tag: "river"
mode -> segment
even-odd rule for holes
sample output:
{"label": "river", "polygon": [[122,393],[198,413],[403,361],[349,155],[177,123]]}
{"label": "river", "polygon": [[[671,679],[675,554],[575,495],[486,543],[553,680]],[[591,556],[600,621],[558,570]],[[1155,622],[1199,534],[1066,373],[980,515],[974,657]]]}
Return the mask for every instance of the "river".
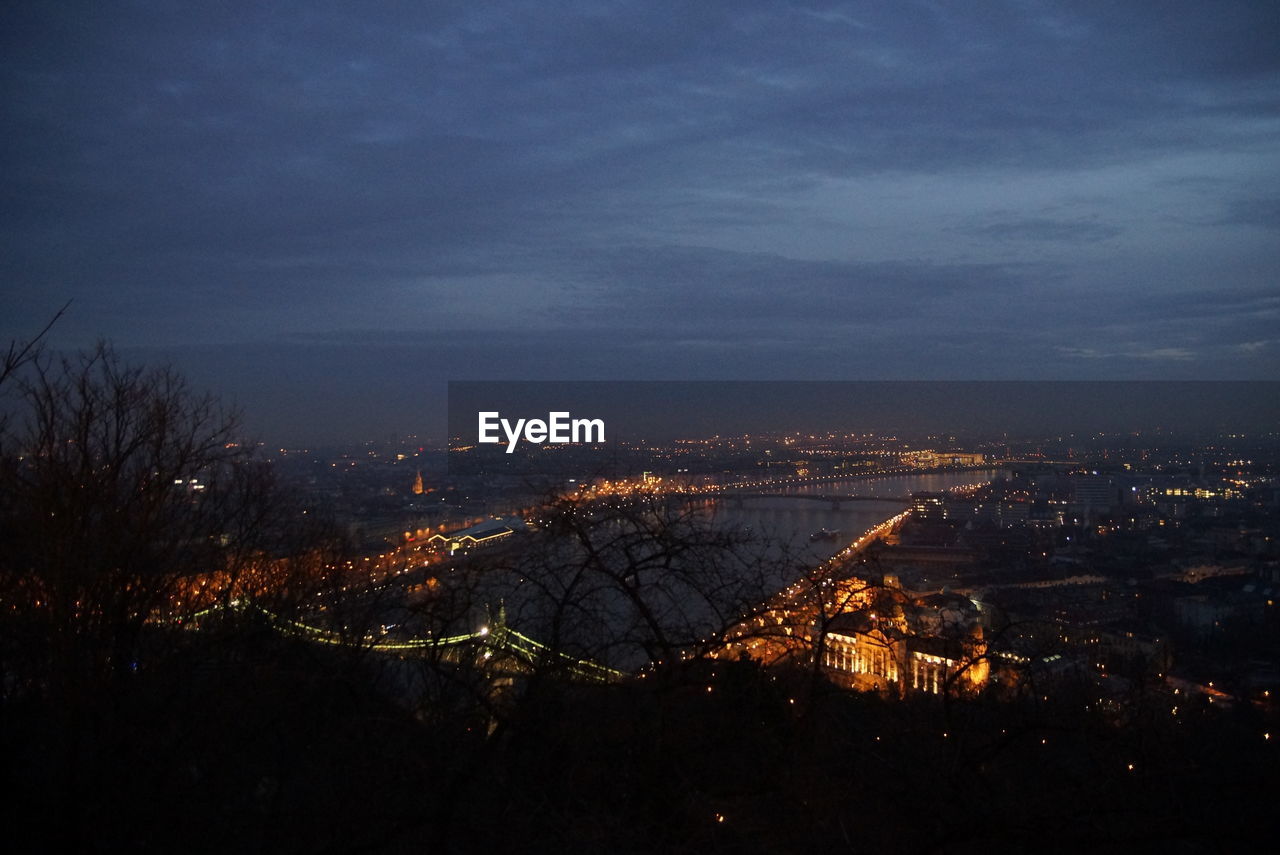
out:
{"label": "river", "polygon": [[[867,530],[904,509],[905,504],[856,501],[843,503],[837,510],[827,502],[779,497],[746,499],[740,504],[731,499],[711,503],[716,524],[746,529],[775,541],[788,544],[795,553],[819,563],[845,547]],[[992,480],[999,475],[1000,469],[989,469],[869,478],[865,477],[785,488],[779,492],[809,495],[850,495],[908,497],[917,492],[940,492],[954,487]],[[840,533],[836,538],[810,541],[810,535],[823,530]]]}

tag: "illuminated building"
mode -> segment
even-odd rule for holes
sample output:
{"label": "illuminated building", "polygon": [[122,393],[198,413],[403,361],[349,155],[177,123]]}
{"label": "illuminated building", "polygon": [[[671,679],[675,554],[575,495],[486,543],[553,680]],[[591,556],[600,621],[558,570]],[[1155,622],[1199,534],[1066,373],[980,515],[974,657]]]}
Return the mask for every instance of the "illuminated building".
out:
{"label": "illuminated building", "polygon": [[930,450],[902,453],[899,458],[902,464],[920,468],[933,468],[941,466],[972,466],[984,464],[986,456],[980,453],[956,452],[937,452]]}
{"label": "illuminated building", "polygon": [[450,553],[482,546],[490,546],[508,537],[526,526],[523,521],[515,518],[504,519],[494,518],[458,531],[447,534],[437,533],[427,538],[430,543],[446,543]]}
{"label": "illuminated building", "polygon": [[990,673],[978,608],[966,597],[950,594],[935,594],[911,601],[905,608],[896,605],[883,614],[865,610],[840,614],[829,623],[824,640],[823,665],[828,677],[841,686],[867,691],[877,691],[899,696],[914,693],[940,694],[945,691],[973,691],[985,685]]}

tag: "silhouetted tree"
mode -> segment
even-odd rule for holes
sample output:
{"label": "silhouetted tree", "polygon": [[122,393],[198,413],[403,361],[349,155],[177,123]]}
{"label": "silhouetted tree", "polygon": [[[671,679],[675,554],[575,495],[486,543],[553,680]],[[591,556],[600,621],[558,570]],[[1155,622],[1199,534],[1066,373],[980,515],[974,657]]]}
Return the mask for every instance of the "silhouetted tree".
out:
{"label": "silhouetted tree", "polygon": [[3,624],[0,672],[6,725],[27,738],[29,750],[41,753],[39,773],[68,834],[104,783],[101,773],[133,726],[122,711],[132,703],[141,670],[159,667],[179,646],[181,619],[232,594],[251,566],[256,577],[269,565],[266,535],[275,530],[271,515],[278,509],[267,473],[240,438],[237,417],[210,396],[196,394],[174,370],[130,367],[106,344],[91,351],[57,358],[11,348],[23,365],[8,363],[16,406],[0,447],[0,620]]}

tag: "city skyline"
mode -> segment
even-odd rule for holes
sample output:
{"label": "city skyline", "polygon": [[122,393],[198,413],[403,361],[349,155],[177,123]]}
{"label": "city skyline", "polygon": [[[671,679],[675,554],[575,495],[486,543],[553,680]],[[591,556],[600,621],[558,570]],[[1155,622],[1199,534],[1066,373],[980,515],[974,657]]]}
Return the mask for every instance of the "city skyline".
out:
{"label": "city skyline", "polygon": [[464,444],[475,443],[480,412],[498,412],[516,418],[540,418],[557,411],[606,421],[608,440],[641,441],[790,433],[900,433],[911,438],[949,434],[984,439],[1103,434],[1179,435],[1183,438],[1233,432],[1273,436],[1280,419],[1280,384],[1269,382],[1203,382],[853,381],[511,382],[492,381],[449,383],[448,436]]}

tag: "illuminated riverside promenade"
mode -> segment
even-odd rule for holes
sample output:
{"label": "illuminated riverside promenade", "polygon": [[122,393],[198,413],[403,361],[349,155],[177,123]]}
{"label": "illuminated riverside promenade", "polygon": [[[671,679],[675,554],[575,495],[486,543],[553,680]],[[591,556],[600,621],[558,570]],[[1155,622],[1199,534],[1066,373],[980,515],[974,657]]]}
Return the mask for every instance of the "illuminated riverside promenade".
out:
{"label": "illuminated riverside promenade", "polygon": [[[877,541],[887,539],[911,516],[912,510],[905,509],[869,527],[856,538],[827,559],[817,564],[772,597],[753,614],[748,616],[725,633],[723,646],[710,655],[719,658],[734,658],[744,654],[766,665],[806,657],[814,648],[813,628],[841,613],[869,606],[874,588],[870,580],[859,578],[853,571],[862,552]],[[978,484],[952,484],[948,489],[962,491],[973,490]]]}

